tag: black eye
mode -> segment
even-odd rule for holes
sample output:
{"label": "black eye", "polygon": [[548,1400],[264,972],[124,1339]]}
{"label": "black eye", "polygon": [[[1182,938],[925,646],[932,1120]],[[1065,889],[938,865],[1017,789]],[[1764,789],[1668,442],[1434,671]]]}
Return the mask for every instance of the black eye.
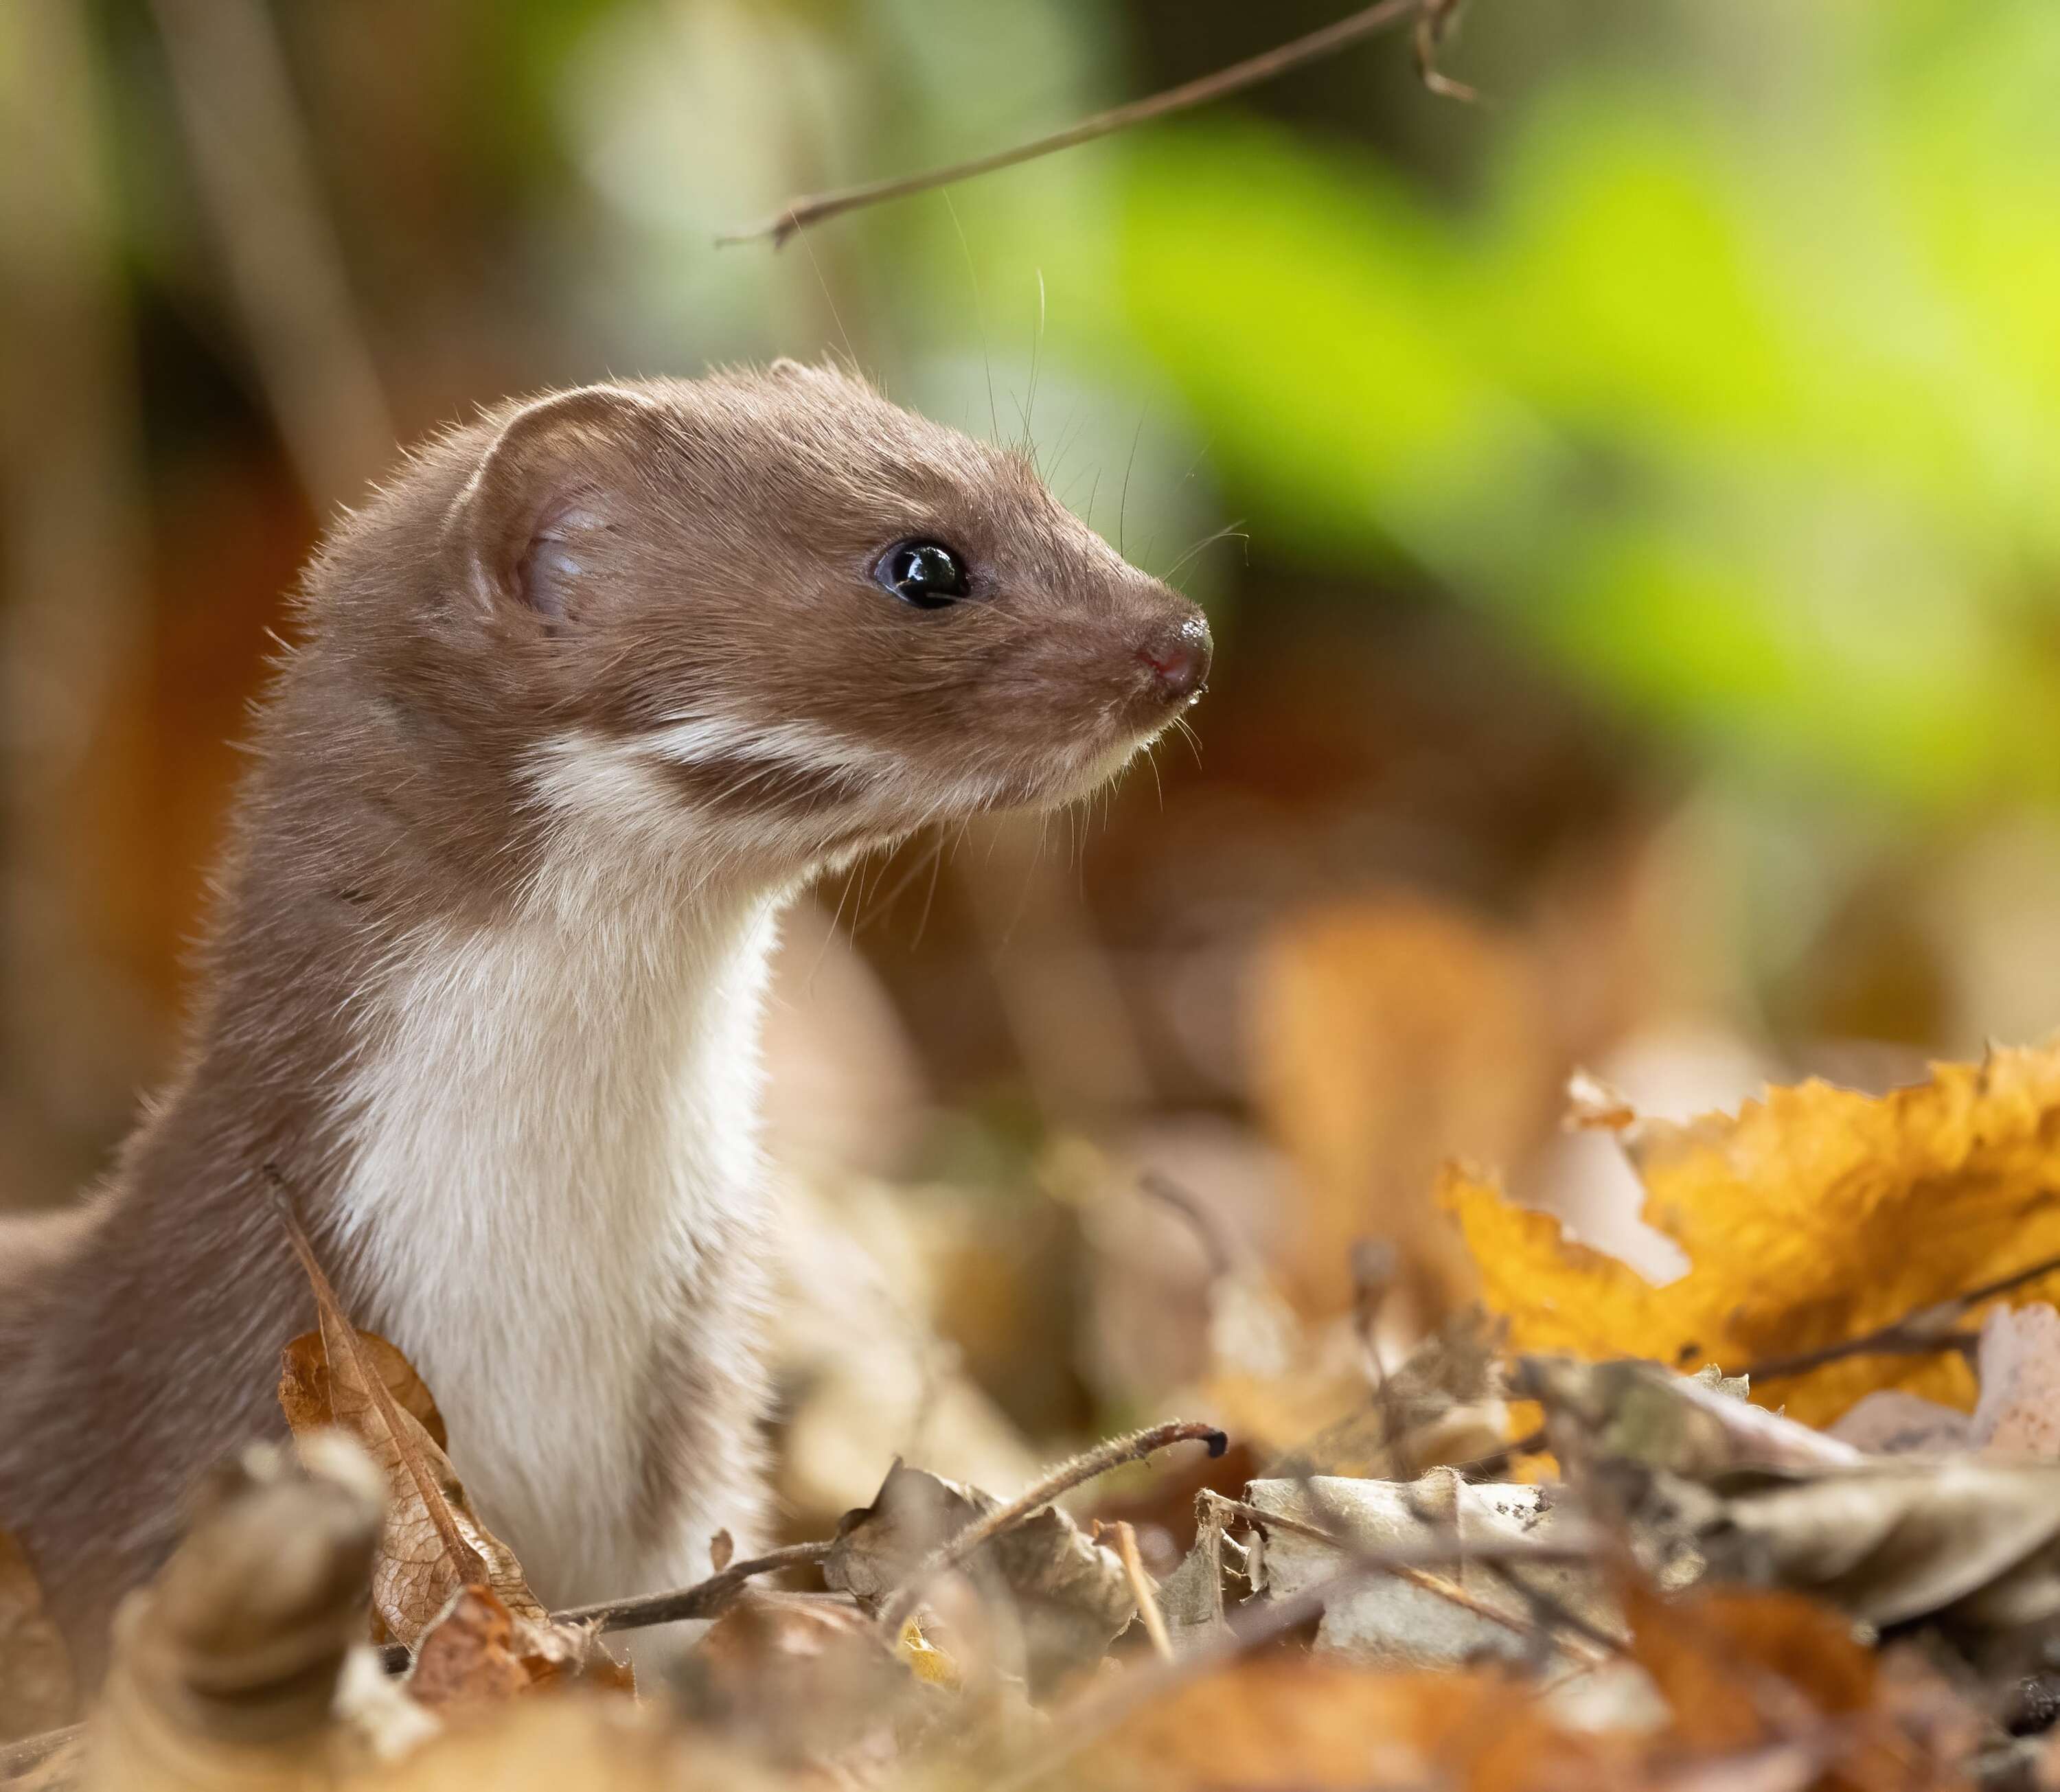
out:
{"label": "black eye", "polygon": [[939,609],[968,595],[968,587],[964,565],[955,551],[936,541],[917,540],[902,543],[888,550],[876,566],[875,577],[885,589],[912,605],[923,609]]}

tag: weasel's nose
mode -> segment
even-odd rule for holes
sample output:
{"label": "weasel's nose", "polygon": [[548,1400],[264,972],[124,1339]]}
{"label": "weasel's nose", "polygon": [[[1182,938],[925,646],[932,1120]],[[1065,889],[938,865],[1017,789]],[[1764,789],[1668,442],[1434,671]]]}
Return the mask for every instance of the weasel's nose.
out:
{"label": "weasel's nose", "polygon": [[1155,693],[1168,704],[1188,702],[1201,692],[1210,667],[1212,648],[1207,621],[1197,611],[1172,625],[1156,630],[1137,648],[1137,658],[1150,672]]}

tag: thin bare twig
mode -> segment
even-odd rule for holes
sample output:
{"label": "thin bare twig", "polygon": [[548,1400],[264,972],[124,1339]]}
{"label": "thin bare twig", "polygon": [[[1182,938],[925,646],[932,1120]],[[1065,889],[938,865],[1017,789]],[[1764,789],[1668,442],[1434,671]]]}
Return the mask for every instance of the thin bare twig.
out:
{"label": "thin bare twig", "polygon": [[883,1604],[878,1622],[888,1635],[896,1635],[926,1587],[936,1575],[957,1566],[989,1542],[1071,1489],[1131,1461],[1142,1459],[1156,1450],[1188,1440],[1204,1443],[1211,1457],[1221,1457],[1228,1446],[1228,1436],[1218,1428],[1195,1422],[1172,1422],[1111,1439],[1060,1464],[1015,1500],[972,1522],[924,1559]]}
{"label": "thin bare twig", "polygon": [[1218,1215],[1176,1179],[1158,1170],[1148,1168],[1140,1173],[1136,1185],[1139,1193],[1164,1205],[1185,1222],[1207,1259],[1208,1275],[1212,1284],[1233,1274],[1240,1259],[1251,1255]]}
{"label": "thin bare twig", "polygon": [[826,1539],[788,1546],[732,1565],[687,1588],[572,1608],[552,1614],[554,1623],[590,1623],[607,1632],[714,1617],[748,1581],[758,1575],[820,1563],[830,1554],[834,1543]]}
{"label": "thin bare twig", "polygon": [[321,1313],[341,1335],[357,1371],[390,1435],[399,1459],[413,1482],[458,1581],[467,1585],[488,1585],[489,1578],[483,1559],[460,1530],[441,1487],[402,1425],[398,1406],[345,1312],[294,1211],[287,1183],[275,1167],[267,1163],[262,1170],[281,1224],[307,1275]]}
{"label": "thin bare twig", "polygon": [[[748,1581],[757,1576],[820,1563],[828,1556],[834,1544],[827,1539],[788,1546],[730,1566],[688,1587],[571,1608],[549,1614],[553,1624],[590,1625],[603,1633],[644,1628],[667,1623],[705,1619],[717,1616]],[[412,1650],[405,1644],[393,1644],[382,1651],[382,1662],[390,1673],[404,1673],[412,1658]]]}
{"label": "thin bare twig", "polygon": [[1470,103],[1479,101],[1477,90],[1443,74],[1437,66],[1439,55],[1457,21],[1463,0],[1426,0],[1415,27],[1415,45],[1419,74],[1426,88],[1441,97]]}
{"label": "thin bare twig", "polygon": [[1140,1556],[1134,1527],[1127,1521],[1119,1521],[1115,1527],[1118,1555],[1137,1606],[1139,1618],[1154,1650],[1162,1661],[1171,1661],[1175,1654],[1154,1589]]}
{"label": "thin bare twig", "polygon": [[[1450,0],[1381,0],[1373,5],[1284,45],[1175,87],[1104,110],[1057,131],[1010,148],[916,174],[897,177],[796,200],[767,222],[716,239],[722,245],[769,239],[776,250],[798,230],[857,209],[919,194],[1017,165],[1238,93],[1383,31],[1420,12],[1449,7]],[[1457,86],[1440,77],[1432,85],[1441,92]]]}
{"label": "thin bare twig", "polygon": [[1978,1342],[1978,1334],[1956,1329],[1956,1322],[1974,1307],[2060,1271],[2060,1255],[2054,1255],[1982,1285],[1914,1310],[1871,1332],[1810,1351],[1763,1359],[1737,1371],[1755,1381],[1795,1377],[1834,1361],[1870,1355],[1921,1355],[1954,1351],[1970,1355]]}

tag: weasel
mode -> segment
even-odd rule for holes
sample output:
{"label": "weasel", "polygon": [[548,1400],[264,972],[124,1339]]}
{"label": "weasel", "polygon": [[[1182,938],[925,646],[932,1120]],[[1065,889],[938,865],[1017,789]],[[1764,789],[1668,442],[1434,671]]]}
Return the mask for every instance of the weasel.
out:
{"label": "weasel", "polygon": [[553,1608],[698,1579],[718,1529],[745,1544],[758,1523],[767,1232],[755,1138],[760,996],[781,906],[813,876],[940,819],[1076,800],[1100,784],[1200,693],[1212,647],[1200,611],[1124,561],[1048,494],[1027,459],[908,414],[845,372],[779,362],[769,370],[590,386],[509,405],[425,446],[318,550],[301,589],[302,633],[259,713],[182,1066],[82,1211],[0,1229],[0,1523],[21,1539],[87,1681],[99,1678],[113,1602],[168,1551],[183,1490],[225,1451],[276,1428],[278,1350],[314,1313],[266,1191],[284,1179],[356,1321],[397,1343],[437,1397],[466,1487]]}

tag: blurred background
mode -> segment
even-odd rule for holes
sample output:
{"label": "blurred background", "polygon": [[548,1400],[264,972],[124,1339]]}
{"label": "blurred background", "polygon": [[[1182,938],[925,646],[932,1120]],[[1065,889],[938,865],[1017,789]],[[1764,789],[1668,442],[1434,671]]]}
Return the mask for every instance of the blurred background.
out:
{"label": "blurred background", "polygon": [[1064,501],[1211,609],[1218,667],[1195,726],[1092,812],[920,843],[818,893],[791,927],[772,1019],[772,1145],[790,1214],[781,1484],[797,1531],[866,1496],[894,1452],[999,1484],[1068,1440],[1176,1407],[1228,1415],[1257,1449],[1284,1446],[1366,1398],[1339,1320],[1373,1288],[1399,1337],[1464,1302],[1469,1279],[1430,1193],[1442,1157],[1467,1154],[1659,1277],[1673,1269],[1611,1146],[1559,1130],[1567,1076],[1587,1066],[1657,1112],[1684,1115],[1807,1073],[1874,1089],[2060,1020],[2060,14],[2042,0],[1475,0],[1444,61],[1483,105],[1426,92],[1401,37],[1374,40],[1228,104],[767,245],[713,245],[799,194],[972,155],[1224,65],[1342,14],[1340,0],[18,0],[0,7],[0,1203],[59,1200],[96,1171],[177,1049],[184,945],[201,926],[244,714],[311,544],[409,439],[512,390],[779,355],[850,357],[896,399],[977,433],[1030,441]]}

